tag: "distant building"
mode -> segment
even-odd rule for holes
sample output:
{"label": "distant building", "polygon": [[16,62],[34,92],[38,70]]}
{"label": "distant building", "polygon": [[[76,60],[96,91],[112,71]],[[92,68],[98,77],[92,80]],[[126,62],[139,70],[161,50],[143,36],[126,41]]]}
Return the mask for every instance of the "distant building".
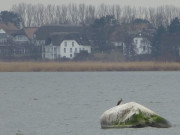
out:
{"label": "distant building", "polygon": [[132,43],[135,54],[136,55],[151,54],[151,45],[150,41],[146,38],[145,38],[140,35],[140,36],[133,38],[133,43]]}
{"label": "distant building", "polygon": [[73,59],[76,55],[82,51],[88,51],[86,52],[91,53],[91,46],[89,44],[88,40],[85,39],[85,37],[78,33],[56,33],[52,35],[50,39],[49,37],[50,43],[44,47],[44,53],[43,55],[45,59],[54,60],[58,59],[63,58]]}
{"label": "distant building", "polygon": [[13,46],[12,48],[13,44],[13,37],[8,34],[2,29],[0,29],[0,56],[2,56],[11,55],[12,53],[12,52]]}
{"label": "distant building", "polygon": [[67,58],[72,59],[79,53],[83,50],[88,51],[86,52],[91,53],[91,47],[89,46],[90,44],[89,42],[82,33],[83,33],[83,26],[81,25],[70,25],[64,24],[66,25],[48,25],[42,26],[34,33],[35,45],[38,46],[42,46],[42,58],[45,59],[53,60],[63,58]]}
{"label": "distant building", "polygon": [[[30,56],[35,53],[34,52],[35,50],[37,54],[37,48],[38,50],[41,55],[41,49],[38,48],[39,47],[35,48],[31,38],[33,34],[27,31],[27,29],[22,29],[20,30],[15,26],[11,23],[4,23],[0,22],[0,54],[1,58],[8,57],[17,57]],[[30,31],[30,27],[28,30]]]}

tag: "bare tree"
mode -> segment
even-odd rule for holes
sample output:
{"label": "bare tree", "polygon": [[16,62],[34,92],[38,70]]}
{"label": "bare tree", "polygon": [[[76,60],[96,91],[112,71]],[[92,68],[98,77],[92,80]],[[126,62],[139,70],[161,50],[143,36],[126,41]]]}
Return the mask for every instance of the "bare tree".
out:
{"label": "bare tree", "polygon": [[93,23],[94,20],[102,17],[108,15],[112,15],[121,23],[129,23],[133,21],[134,19],[139,18],[148,20],[153,26],[157,27],[161,25],[167,26],[170,24],[171,20],[175,18],[176,17],[180,17],[180,8],[179,8],[172,6],[161,6],[156,8],[130,7],[131,6],[120,7],[120,5],[108,5],[102,4],[98,6],[81,4],[77,5],[78,4],[58,5],[57,6],[50,4],[46,6],[42,4],[34,5],[30,4],[20,3],[21,4],[13,5],[11,10],[19,14],[23,20],[23,25],[27,27],[36,26],[40,26],[44,24],[72,24],[89,23]]}
{"label": "bare tree", "polygon": [[17,5],[16,4],[12,6],[12,11],[13,11],[20,15],[23,20],[23,26],[26,26],[25,21],[26,23],[26,4],[25,3],[21,3]]}
{"label": "bare tree", "polygon": [[96,11],[95,7],[91,5],[89,5],[88,7],[87,5],[85,19],[85,23],[89,24],[93,23],[96,17],[95,13]]}
{"label": "bare tree", "polygon": [[68,7],[69,11],[70,21],[72,24],[78,24],[79,23],[78,18],[78,8],[76,4],[69,4]]}

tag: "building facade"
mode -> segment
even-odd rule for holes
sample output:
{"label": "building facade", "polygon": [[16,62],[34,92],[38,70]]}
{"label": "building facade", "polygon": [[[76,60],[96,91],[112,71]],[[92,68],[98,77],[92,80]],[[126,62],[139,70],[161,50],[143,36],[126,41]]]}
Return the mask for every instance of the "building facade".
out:
{"label": "building facade", "polygon": [[151,54],[151,45],[150,41],[145,38],[144,38],[140,36],[141,37],[137,37],[133,38],[133,44],[132,42],[135,54],[136,55]]}
{"label": "building facade", "polygon": [[45,53],[44,55],[45,59],[54,60],[58,59],[63,58],[73,59],[76,55],[82,51],[88,51],[86,52],[91,53],[91,46],[85,45],[81,45],[75,40],[63,40],[60,44],[59,46],[51,44],[47,46],[45,46],[44,53]]}

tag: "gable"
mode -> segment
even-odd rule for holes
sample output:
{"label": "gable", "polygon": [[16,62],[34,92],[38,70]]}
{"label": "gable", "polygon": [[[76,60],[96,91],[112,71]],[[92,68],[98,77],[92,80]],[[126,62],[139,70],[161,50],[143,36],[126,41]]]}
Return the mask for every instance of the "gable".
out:
{"label": "gable", "polygon": [[31,27],[33,28],[30,27],[28,28],[24,28],[24,31],[28,38],[32,40],[34,37],[34,33],[39,29],[35,27]]}
{"label": "gable", "polygon": [[80,45],[74,40],[63,40],[60,45],[62,47],[79,47]]}

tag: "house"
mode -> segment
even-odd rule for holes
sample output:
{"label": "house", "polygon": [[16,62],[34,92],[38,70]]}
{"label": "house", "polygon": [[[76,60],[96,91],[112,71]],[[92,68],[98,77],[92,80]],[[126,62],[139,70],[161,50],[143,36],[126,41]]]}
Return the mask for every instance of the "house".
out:
{"label": "house", "polygon": [[91,53],[91,46],[90,46],[88,41],[84,36],[79,33],[53,33],[49,39],[49,44],[44,47],[44,53],[43,55],[45,59],[54,60],[58,59],[63,58],[73,59],[76,55],[82,51],[88,51],[86,52]]}
{"label": "house", "polygon": [[141,33],[138,37],[134,37],[133,40],[133,44],[132,42],[134,52],[136,56],[137,55],[150,54],[151,54],[151,45],[150,41],[146,38],[141,36]]}
{"label": "house", "polygon": [[[64,25],[46,25],[42,26],[39,28],[38,29],[34,34],[35,45],[37,46],[41,46],[42,48],[42,58],[52,59],[54,59],[49,57],[51,56],[47,56],[47,52],[45,52],[48,47],[48,46],[45,45],[50,45],[51,41],[51,40],[53,41],[53,46],[55,45],[56,46],[60,46],[60,42],[61,44],[60,40],[57,45],[57,43],[54,44],[54,41],[55,39],[55,41],[59,38],[55,38],[58,37],[60,38],[58,39],[63,39],[61,38],[65,36],[61,36],[63,32],[64,34],[71,33],[82,33],[83,31],[83,26],[81,25],[70,25],[66,24]],[[54,39],[54,40],[53,40],[51,39]],[[46,54],[46,58],[45,56]]]}
{"label": "house", "polygon": [[2,56],[11,55],[12,51],[13,41],[13,37],[8,34],[2,29],[0,29],[0,56]]}
{"label": "house", "polygon": [[24,28],[20,30],[15,26],[11,23],[6,23],[0,22],[0,58],[9,57],[7,58],[13,57],[17,57],[17,58],[26,56],[30,57],[32,56],[34,57],[35,55],[39,57],[41,57],[42,51],[41,47],[35,47],[32,41],[33,39],[34,32],[38,29],[36,28]]}

